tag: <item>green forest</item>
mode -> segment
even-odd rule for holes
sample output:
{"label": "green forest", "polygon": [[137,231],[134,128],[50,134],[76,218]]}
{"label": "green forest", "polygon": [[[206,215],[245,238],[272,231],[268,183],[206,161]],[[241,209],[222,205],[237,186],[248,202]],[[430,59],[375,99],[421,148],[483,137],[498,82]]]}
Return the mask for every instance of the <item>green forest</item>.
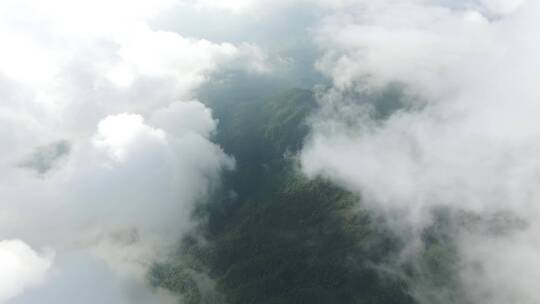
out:
{"label": "green forest", "polygon": [[[362,207],[362,198],[320,178],[309,180],[300,171],[295,157],[309,132],[307,120],[318,106],[312,91],[299,89],[289,89],[260,98],[247,94],[226,99],[219,99],[222,94],[209,95],[209,106],[220,123],[215,141],[236,160],[236,169],[223,176],[224,185],[205,202],[201,202],[193,216],[198,223],[197,228],[182,240],[176,255],[168,262],[154,266],[149,276],[154,286],[164,287],[180,295],[189,304],[229,303],[233,304],[344,303],[368,304],[417,303],[415,292],[423,288],[421,295],[433,303],[451,300],[460,303],[454,250],[450,234],[452,228],[444,222],[445,214],[442,209],[438,223],[425,231],[425,247],[419,260],[400,262],[398,256],[403,246],[403,237],[399,237],[386,226],[386,220]],[[381,116],[399,101],[399,93],[393,88],[378,97],[378,103],[387,107],[376,112]]]}

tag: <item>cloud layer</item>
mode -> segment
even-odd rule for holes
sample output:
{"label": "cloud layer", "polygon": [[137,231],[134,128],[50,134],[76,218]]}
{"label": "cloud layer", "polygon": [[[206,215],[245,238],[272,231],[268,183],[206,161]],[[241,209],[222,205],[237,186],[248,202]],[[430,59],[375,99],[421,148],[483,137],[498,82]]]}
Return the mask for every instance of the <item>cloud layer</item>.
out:
{"label": "cloud layer", "polygon": [[[316,38],[325,53],[318,64],[319,69],[333,80],[333,87],[321,96],[322,111],[314,120],[314,132],[301,156],[304,171],[310,175],[324,175],[359,193],[377,210],[393,214],[400,213],[403,224],[420,232],[432,222],[431,211],[436,207],[445,207],[488,219],[503,213],[502,226],[511,233],[487,234],[465,230],[459,236],[462,277],[468,298],[474,303],[537,303],[540,296],[532,284],[540,274],[540,266],[532,256],[540,254],[537,247],[540,191],[538,187],[540,142],[539,107],[537,82],[540,78],[538,54],[540,47],[534,28],[538,28],[540,7],[536,1],[410,1],[388,0],[384,1],[358,1],[345,10],[339,10],[328,16],[317,32]],[[367,97],[396,84],[404,84],[401,108],[392,112],[387,119],[377,118]],[[518,229],[512,229],[515,218],[528,223]]]}
{"label": "cloud layer", "polygon": [[[262,74],[289,65],[305,55],[303,46],[282,46],[297,41],[279,32],[251,30],[262,20],[278,28],[293,28],[301,44],[315,43],[322,54],[315,67],[331,81],[331,86],[320,91],[321,111],[312,119],[313,132],[300,157],[304,171],[311,176],[322,175],[360,194],[376,211],[401,217],[396,226],[419,232],[432,222],[432,208],[443,207],[476,219],[458,232],[461,277],[473,303],[539,303],[540,298],[534,285],[540,276],[538,237],[540,233],[537,181],[540,174],[540,138],[539,107],[540,47],[536,29],[540,26],[540,6],[535,0],[344,0],[340,1],[194,0],[123,0],[71,1],[5,0],[0,5],[0,147],[0,261],[12,268],[0,278],[0,303],[20,304],[49,301],[63,291],[60,303],[171,303],[177,300],[162,290],[151,290],[144,281],[145,270],[190,226],[189,215],[196,201],[205,197],[217,182],[221,171],[232,168],[235,162],[210,141],[218,126],[209,109],[196,100],[195,91],[220,69],[239,69]],[[212,17],[225,16],[228,29],[213,29],[217,42],[182,35],[155,26],[162,13],[181,8],[207,16],[209,21],[190,33],[212,31]],[[402,92],[399,107],[377,116],[372,101],[390,87]],[[278,54],[270,54],[274,67],[267,62],[268,56],[260,47],[242,40],[265,41],[265,32]],[[298,58],[281,57],[286,48]],[[103,283],[89,290],[90,281]],[[231,37],[235,44],[221,41]]]}
{"label": "cloud layer", "polygon": [[0,276],[0,303],[18,295],[28,288],[38,284],[45,279],[46,273],[51,266],[51,261],[52,257],[38,254],[27,245],[20,241],[0,241],[0,265],[3,270]]}
{"label": "cloud layer", "polygon": [[218,181],[221,171],[232,168],[235,163],[210,141],[217,125],[209,109],[194,99],[193,91],[218,69],[232,65],[236,68],[260,73],[264,68],[264,57],[257,47],[246,44],[215,43],[152,28],[148,22],[177,1],[75,1],[55,0],[46,2],[29,0],[0,3],[0,34],[3,44],[0,60],[0,168],[0,241],[0,261],[8,270],[0,279],[0,303],[34,303],[38,302],[76,303],[170,303],[178,301],[163,291],[153,290],[145,283],[145,272],[152,263],[164,256],[190,226],[190,214],[196,201],[204,198]]}

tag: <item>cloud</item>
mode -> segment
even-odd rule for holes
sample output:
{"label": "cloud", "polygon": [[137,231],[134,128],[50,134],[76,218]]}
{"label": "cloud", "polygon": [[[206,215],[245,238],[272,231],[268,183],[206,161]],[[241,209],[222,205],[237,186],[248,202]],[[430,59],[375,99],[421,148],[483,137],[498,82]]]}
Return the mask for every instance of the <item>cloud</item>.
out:
{"label": "cloud", "polygon": [[[234,161],[210,140],[218,126],[209,109],[195,99],[194,91],[215,72],[231,66],[259,73],[265,69],[263,51],[250,44],[215,43],[153,28],[149,23],[176,1],[76,1],[54,0],[46,2],[32,0],[8,1],[0,3],[0,32],[3,47],[0,56],[0,182],[0,240],[20,239],[0,243],[0,263],[9,263],[16,258],[21,268],[4,274],[0,295],[1,303],[74,302],[73,296],[79,292],[101,303],[139,303],[166,303],[177,300],[164,291],[150,288],[144,280],[148,267],[168,254],[185,231],[191,228],[190,215],[197,201],[204,199],[218,182],[221,172],[234,167]],[[30,248],[48,248],[55,253],[55,259],[35,252]],[[90,284],[94,280],[103,284]]]}
{"label": "cloud", "polygon": [[52,257],[47,255],[42,255],[35,252],[26,244],[18,240],[11,240],[7,241],[0,241],[0,265],[2,269],[0,276],[0,302],[3,303],[7,300],[12,298],[25,291],[25,289],[39,285],[45,280],[47,272],[50,268],[52,263]]}
{"label": "cloud", "polygon": [[7,302],[11,304],[55,303],[62,304],[75,303],[88,304],[92,303],[117,304],[157,303],[169,304],[178,303],[178,299],[169,293],[163,290],[152,292],[143,279],[130,277],[119,277],[109,266],[98,259],[93,258],[83,253],[75,252],[56,259],[54,268],[49,270],[47,280],[42,284]]}
{"label": "cloud", "polygon": [[321,7],[327,9],[343,8],[349,4],[354,2],[354,0],[291,0],[277,0],[272,1],[266,0],[190,0],[184,0],[184,3],[194,4],[200,8],[205,9],[218,9],[228,11],[238,15],[255,13],[263,15],[270,12],[283,11],[295,6],[299,4],[306,9],[311,9],[314,7]]}
{"label": "cloud", "polygon": [[[316,39],[325,53],[318,63],[318,68],[333,81],[333,86],[320,97],[322,110],[313,121],[313,132],[301,156],[304,171],[310,176],[323,175],[362,195],[367,203],[376,210],[389,214],[400,214],[398,228],[407,227],[419,232],[432,222],[432,208],[443,207],[487,218],[498,212],[516,217],[527,224],[511,233],[491,235],[464,229],[457,236],[462,269],[461,277],[468,297],[473,303],[537,303],[540,299],[532,284],[540,274],[532,256],[539,254],[535,239],[540,231],[537,224],[540,211],[537,202],[540,194],[537,185],[540,168],[538,160],[540,136],[537,116],[540,111],[537,103],[539,92],[534,82],[540,77],[537,56],[540,46],[535,36],[540,10],[536,1],[420,1],[359,1],[329,15],[317,31]],[[381,106],[371,101],[379,92],[396,84],[404,84],[402,106],[383,119],[374,116],[373,107]]]}
{"label": "cloud", "polygon": [[[200,117],[197,123],[200,129],[187,125],[184,130],[176,130],[176,134],[170,134],[161,129],[147,125],[142,117],[136,114],[120,114],[107,116],[98,125],[95,134],[84,141],[79,141],[62,166],[41,177],[16,167],[4,174],[5,180],[0,186],[4,202],[1,209],[0,239],[18,237],[37,247],[46,246],[56,251],[59,259],[69,256],[72,251],[77,250],[108,263],[112,269],[108,273],[126,276],[114,280],[144,282],[146,269],[155,261],[165,257],[182,233],[191,227],[190,215],[197,200],[204,198],[218,180],[220,170],[233,167],[233,161],[205,137],[214,130],[215,122],[210,115]],[[192,120],[200,109],[207,110],[197,102],[199,108],[190,109],[191,103],[175,105],[179,110],[174,117],[180,121]]]}

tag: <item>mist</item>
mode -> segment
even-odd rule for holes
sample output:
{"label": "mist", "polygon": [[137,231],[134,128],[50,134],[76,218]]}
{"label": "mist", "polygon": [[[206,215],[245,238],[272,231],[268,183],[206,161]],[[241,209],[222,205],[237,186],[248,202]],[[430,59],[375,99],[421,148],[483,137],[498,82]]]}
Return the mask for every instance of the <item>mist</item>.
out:
{"label": "mist", "polygon": [[[184,237],[194,230],[210,230],[211,217],[239,201],[248,201],[244,216],[271,223],[277,221],[253,206],[271,188],[263,184],[290,181],[298,202],[318,191],[347,191],[354,196],[356,212],[347,211],[346,217],[372,216],[381,231],[389,230],[400,251],[377,265],[363,260],[383,278],[408,278],[406,267],[413,264],[419,277],[408,281],[406,293],[419,303],[539,304],[540,298],[535,284],[540,278],[540,213],[538,180],[540,176],[540,88],[540,38],[540,4],[534,0],[314,0],[157,0],[72,1],[7,0],[0,3],[0,198],[0,304],[58,303],[188,303],[181,294],[151,284],[148,278],[153,266],[176,259]],[[443,226],[456,248],[457,259],[451,261],[463,298],[456,299],[454,291],[434,288],[421,262],[427,230]],[[340,222],[330,203],[342,203],[340,194],[316,197],[337,202],[320,202],[333,217],[327,223]],[[201,273],[206,289],[220,288],[210,273]],[[201,219],[193,216],[199,205],[214,204]],[[355,269],[346,255],[329,258]],[[316,186],[290,178],[287,167]],[[262,236],[271,236],[276,227],[263,227]],[[247,181],[238,189],[226,188],[239,181]],[[214,246],[234,244],[225,232],[225,241]],[[284,229],[287,238],[303,234]],[[294,216],[302,218],[303,204]],[[201,232],[197,240],[210,242]],[[308,239],[308,248],[319,240]],[[288,89],[304,89],[281,94]],[[238,169],[237,157],[244,161]]]}
{"label": "mist", "polygon": [[[321,112],[312,119],[313,132],[301,155],[302,168],[310,176],[322,175],[364,196],[371,208],[388,216],[396,230],[413,231],[418,241],[412,243],[406,254],[413,255],[422,247],[420,238],[422,231],[434,222],[433,211],[442,208],[451,210],[457,223],[457,235],[460,279],[466,288],[466,297],[472,303],[537,303],[540,299],[533,282],[538,280],[540,269],[533,256],[538,255],[538,176],[539,170],[538,93],[535,82],[539,79],[537,53],[540,46],[534,29],[538,27],[539,7],[536,1],[488,1],[451,2],[437,1],[357,1],[346,10],[336,12],[327,17],[317,32],[316,39],[326,53],[318,62],[319,69],[333,80],[333,87],[320,93]],[[382,119],[375,114],[379,106],[368,97],[397,84],[402,87],[400,105]],[[431,303],[417,288],[413,293],[420,302]],[[449,298],[437,300],[442,303],[454,301]]]}
{"label": "mist", "polygon": [[184,233],[192,228],[191,214],[197,202],[204,199],[218,183],[222,171],[234,169],[234,160],[210,141],[218,125],[210,110],[197,100],[192,93],[215,71],[233,63],[236,69],[257,73],[263,73],[264,62],[257,47],[246,44],[215,43],[149,27],[149,21],[171,5],[172,1],[53,1],[4,1],[0,6],[0,34],[3,46],[0,55],[0,169],[0,196],[0,261],[3,271],[0,281],[0,303],[176,303],[179,299],[167,291],[150,287],[146,277],[150,267],[173,252]]}

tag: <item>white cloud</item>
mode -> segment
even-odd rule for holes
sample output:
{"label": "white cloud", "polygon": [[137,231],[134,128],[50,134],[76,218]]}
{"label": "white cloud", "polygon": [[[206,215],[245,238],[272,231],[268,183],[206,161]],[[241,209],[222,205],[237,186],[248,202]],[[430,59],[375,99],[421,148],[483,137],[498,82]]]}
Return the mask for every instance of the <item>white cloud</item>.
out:
{"label": "white cloud", "polygon": [[218,9],[228,11],[238,15],[247,14],[264,14],[281,10],[286,9],[299,4],[306,8],[321,7],[327,9],[336,9],[345,7],[354,2],[354,0],[272,0],[274,1],[268,0],[180,0],[186,3],[194,4],[197,6],[204,9]]}
{"label": "white cloud", "polygon": [[[193,98],[193,91],[218,69],[232,65],[260,71],[264,60],[256,47],[184,37],[176,33],[157,30],[149,26],[149,22],[175,1],[122,0],[106,1],[26,0],[0,2],[0,34],[3,43],[0,52],[0,159],[0,240],[20,239],[34,248],[48,247],[56,252],[58,266],[20,243],[0,243],[0,264],[11,263],[9,250],[17,250],[26,268],[3,273],[2,282],[13,280],[13,286],[0,284],[0,301],[16,295],[11,301],[34,302],[32,295],[60,290],[69,294],[84,287],[97,294],[102,291],[87,286],[74,273],[85,270],[93,260],[106,265],[94,275],[107,277],[116,284],[103,303],[132,303],[129,294],[136,290],[145,302],[162,303],[163,291],[145,287],[144,273],[152,263],[166,255],[182,234],[191,227],[190,216],[196,201],[204,198],[218,181],[221,171],[235,165],[210,139],[217,125],[209,110]],[[66,268],[62,261],[69,260],[75,251],[82,260]],[[49,268],[53,269],[53,278],[41,276]],[[39,288],[33,283],[43,280]]]}
{"label": "white cloud", "polygon": [[57,257],[53,268],[49,270],[46,281],[39,285],[8,301],[9,304],[24,304],[47,303],[67,304],[72,303],[89,304],[93,303],[114,304],[133,304],[144,303],[169,304],[178,303],[178,298],[163,290],[154,291],[144,282],[144,277],[126,276],[119,275],[105,263],[82,252],[73,252],[69,254]]}
{"label": "white cloud", "polygon": [[[537,1],[480,1],[464,1],[450,5],[443,1],[360,1],[328,17],[318,30],[317,38],[325,53],[318,67],[332,79],[334,86],[321,100],[323,109],[314,122],[314,132],[301,156],[304,170],[310,175],[325,175],[354,191],[361,192],[367,203],[379,211],[404,214],[401,223],[420,231],[431,222],[431,208],[439,206],[476,213],[483,217],[499,212],[510,213],[526,222],[528,226],[503,236],[470,235],[466,230],[459,235],[460,256],[463,264],[463,279],[472,303],[535,303],[540,301],[537,291],[530,283],[537,280],[540,270],[532,256],[540,254],[534,240],[540,232],[538,225],[540,192],[537,185],[540,168],[540,134],[538,97],[540,93],[535,82],[540,79],[538,53],[540,46],[534,29],[539,26],[540,8]],[[353,97],[370,94],[395,82],[405,83],[407,97],[403,108],[382,121],[374,119],[367,101]]]}
{"label": "white cloud", "polygon": [[146,145],[150,144],[154,141],[161,143],[166,142],[165,133],[161,130],[152,128],[144,124],[144,120],[140,115],[132,114],[118,114],[120,115],[110,116],[101,121],[98,125],[98,132],[92,143],[97,147],[106,149],[115,159],[122,160],[131,149],[130,145],[135,144],[141,141]]}
{"label": "white cloud", "polygon": [[52,261],[52,256],[42,255],[35,252],[26,244],[18,240],[11,240],[7,241],[0,241],[0,267],[2,270],[0,274],[0,304],[18,295],[28,288],[37,286],[44,281],[48,270],[50,269]]}

